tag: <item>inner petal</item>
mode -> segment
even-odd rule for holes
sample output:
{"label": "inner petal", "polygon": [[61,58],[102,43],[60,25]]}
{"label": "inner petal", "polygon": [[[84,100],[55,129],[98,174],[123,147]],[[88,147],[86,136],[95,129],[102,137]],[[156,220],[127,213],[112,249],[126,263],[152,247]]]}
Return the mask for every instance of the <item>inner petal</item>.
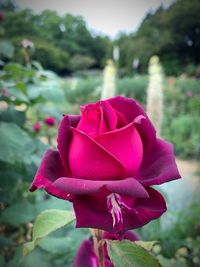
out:
{"label": "inner petal", "polygon": [[139,134],[133,123],[130,124],[120,129],[100,135],[96,137],[95,138],[95,142],[96,141],[101,145],[108,151],[114,155],[124,166],[126,169],[128,177],[129,176],[134,176],[138,170],[141,164],[143,156],[143,147],[140,135]]}
{"label": "inner petal", "polygon": [[85,133],[89,136],[93,138],[94,137],[107,132],[115,130],[117,127],[117,116],[115,111],[109,103],[110,102],[104,101],[98,101],[97,103],[93,104],[89,104],[80,108],[82,113],[81,119],[77,127],[77,129]]}

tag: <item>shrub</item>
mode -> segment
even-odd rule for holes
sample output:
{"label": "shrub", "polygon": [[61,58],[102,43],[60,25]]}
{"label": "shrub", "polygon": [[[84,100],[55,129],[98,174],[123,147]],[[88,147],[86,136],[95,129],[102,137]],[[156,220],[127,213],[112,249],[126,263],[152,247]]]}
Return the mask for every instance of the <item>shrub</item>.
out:
{"label": "shrub", "polygon": [[125,95],[127,97],[131,97],[137,99],[139,102],[144,103],[146,102],[146,89],[148,84],[148,80],[147,76],[136,76],[131,78],[127,77],[117,80],[117,94],[121,95]]}
{"label": "shrub", "polygon": [[200,141],[199,137],[200,127],[200,121],[198,116],[191,116],[189,114],[185,115],[179,115],[179,116],[172,119],[168,118],[165,118],[164,128],[163,133],[164,131],[164,138],[175,144],[175,153],[183,158],[188,157],[196,157],[200,156]]}

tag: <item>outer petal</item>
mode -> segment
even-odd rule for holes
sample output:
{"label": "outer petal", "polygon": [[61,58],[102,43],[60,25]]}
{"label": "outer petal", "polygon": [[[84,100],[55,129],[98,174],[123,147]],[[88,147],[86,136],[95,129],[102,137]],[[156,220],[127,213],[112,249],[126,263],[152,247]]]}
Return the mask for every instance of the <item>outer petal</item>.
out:
{"label": "outer petal", "polygon": [[81,178],[86,179],[84,178],[96,180],[118,179],[122,179],[125,177],[126,171],[123,165],[111,154],[96,142],[88,136],[82,132],[81,132],[74,128],[71,128],[72,137],[71,137],[69,153],[69,164],[71,172],[73,177]]}
{"label": "outer petal", "polygon": [[121,200],[118,207],[121,209],[121,217],[122,219],[119,225],[113,225],[113,219],[112,215],[108,210],[107,199],[103,198],[96,198],[93,196],[76,196],[73,202],[76,215],[77,221],[76,227],[81,227],[96,228],[104,230],[115,233],[123,233],[128,230],[141,227],[149,222],[154,219],[156,219],[162,215],[166,210],[166,206],[165,201],[161,194],[154,190],[150,188],[146,188],[150,198],[146,199],[140,198],[133,198],[124,196],[120,196]]}
{"label": "outer petal", "polygon": [[154,128],[152,124],[147,115],[141,106],[135,100],[128,98],[120,96],[119,96],[112,98],[108,99],[108,101],[111,105],[114,108],[124,115],[128,122],[129,123],[134,121],[135,122],[135,126],[137,129],[140,135],[143,142],[143,145],[144,151],[148,151],[156,141],[156,133]]}
{"label": "outer petal", "polygon": [[139,134],[133,123],[131,123],[126,126],[117,130],[100,135],[95,138],[95,142],[96,141],[100,144],[108,151],[113,155],[125,166],[127,174],[127,176],[134,176],[138,170],[142,161],[143,153],[143,151],[142,142]]}
{"label": "outer petal", "polygon": [[78,115],[68,115],[70,116],[65,115],[64,116],[59,125],[57,141],[58,145],[57,146],[62,162],[65,169],[69,171],[68,159],[69,147],[70,138],[71,138],[70,126],[75,127],[76,127],[80,119],[80,116]]}
{"label": "outer petal", "polygon": [[120,113],[124,115],[128,122],[128,123],[133,122],[136,117],[140,115],[147,117],[147,116],[143,109],[134,99],[128,98],[121,96],[117,96],[107,100],[111,105],[114,109],[118,110]]}
{"label": "outer petal", "polygon": [[84,240],[81,245],[76,255],[73,267],[98,267],[98,260],[96,255],[94,252],[92,242],[89,240]]}
{"label": "outer petal", "polygon": [[[84,240],[81,245],[77,253],[73,267],[97,267],[99,266],[97,257],[95,253],[94,252],[93,245],[91,240]],[[111,262],[109,258],[105,254],[104,261],[105,267],[114,267]]]}
{"label": "outer petal", "polygon": [[156,185],[164,183],[181,177],[179,173],[177,168],[173,151],[173,145],[165,141],[158,139],[156,144],[149,153],[146,154],[144,158],[141,166],[137,174],[136,175],[136,179],[137,179],[145,186]]}
{"label": "outer petal", "polygon": [[132,205],[129,206],[130,203],[127,203],[127,209],[125,209],[125,212],[123,218],[125,218],[124,225],[125,228],[129,229],[133,229],[141,227],[146,224],[155,219],[159,218],[166,210],[166,204],[164,199],[162,195],[157,191],[151,188],[146,188],[147,192],[148,192],[150,197],[148,200],[144,199],[140,199],[138,198],[134,201]]}
{"label": "outer petal", "polygon": [[30,189],[31,192],[35,191],[38,188],[43,188],[49,193],[59,198],[66,199],[68,199],[68,194],[60,189],[56,188],[53,184],[54,181],[58,178],[64,176],[66,176],[66,171],[62,165],[58,151],[50,150],[51,149],[47,150],[43,157],[40,165],[34,179]]}
{"label": "outer petal", "polygon": [[73,194],[92,194],[98,192],[104,187],[109,191],[107,192],[114,193],[123,194],[128,196],[144,198],[148,198],[148,194],[144,187],[135,179],[133,178],[127,178],[123,180],[111,181],[97,181],[81,179],[63,177],[58,179],[54,182],[54,186],[63,191]]}

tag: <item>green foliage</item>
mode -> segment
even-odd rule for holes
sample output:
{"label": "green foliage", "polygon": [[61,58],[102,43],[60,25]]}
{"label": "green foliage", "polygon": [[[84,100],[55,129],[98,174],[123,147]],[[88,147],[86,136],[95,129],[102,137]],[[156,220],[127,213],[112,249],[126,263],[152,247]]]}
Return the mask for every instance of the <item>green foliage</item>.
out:
{"label": "green foliage", "polygon": [[170,128],[166,127],[165,132],[165,138],[175,144],[175,152],[179,155],[183,157],[198,157],[200,154],[200,141],[199,137],[200,127],[200,123],[199,116],[193,116],[191,119],[191,115],[181,115],[176,118],[172,118],[174,119],[170,122]]}
{"label": "green foliage", "polygon": [[111,260],[115,267],[127,266],[144,267],[161,267],[160,263],[148,252],[142,247],[141,246],[129,241],[106,241],[107,243],[109,255],[111,259]]}
{"label": "green foliage", "polygon": [[[200,58],[198,52],[200,47],[199,38],[200,18],[199,20],[200,2],[197,0],[187,1],[189,0],[180,0],[174,2],[167,10],[161,6],[154,12],[150,11],[144,19],[138,30],[135,34],[130,34],[128,35],[122,34],[116,41],[120,48],[121,55],[119,64],[121,68],[125,68],[126,73],[132,73],[132,62],[135,57],[139,58],[140,62],[140,66],[139,71],[146,71],[149,58],[154,54],[158,54],[160,57],[167,75],[176,75],[185,70],[185,66],[192,63],[197,66],[200,62]],[[190,70],[188,74],[193,74]]]}
{"label": "green foliage", "polygon": [[43,212],[37,217],[33,227],[32,241],[24,245],[24,255],[26,255],[31,252],[41,239],[48,235],[52,232],[70,223],[75,219],[75,215],[70,211],[66,211],[50,209]]}
{"label": "green foliage", "polygon": [[68,81],[68,85],[63,88],[65,93],[66,99],[69,103],[80,105],[81,104],[92,102],[94,102],[98,100],[100,96],[100,87],[102,83],[102,81],[98,78],[94,78],[78,79],[78,78],[74,80],[70,82],[71,81]]}
{"label": "green foliage", "polygon": [[13,57],[14,51],[14,47],[10,42],[6,41],[0,41],[0,57],[1,59],[8,58],[8,59]]}
{"label": "green foliage", "polygon": [[200,113],[200,85],[199,81],[194,79],[188,78],[182,79],[177,79],[172,82],[166,83],[165,94],[165,106],[171,108],[166,108],[164,116],[163,132],[163,136],[170,141],[175,145],[175,150],[176,154],[183,158],[195,157],[199,157],[200,153],[200,139],[199,135],[200,129],[200,123],[199,119]]}
{"label": "green foliage", "polygon": [[32,55],[32,59],[33,59],[40,62],[45,69],[49,69],[54,71],[58,73],[66,73],[69,68],[69,55],[67,51],[60,48],[59,47],[47,42],[43,41],[35,41],[35,47],[34,51]]}
{"label": "green foliage", "polygon": [[[20,161],[28,163],[31,161],[31,157],[34,152],[36,148],[31,137],[24,131],[18,126],[16,124],[12,123],[0,122],[0,135],[1,137],[0,142],[1,152],[0,157],[0,161],[2,161],[13,164],[14,163]],[[24,140],[20,142],[19,141],[19,140]]]}
{"label": "green foliage", "polygon": [[78,70],[84,70],[89,68],[93,66],[95,62],[95,61],[92,57],[83,55],[78,55],[78,54],[74,56],[71,59],[70,66],[71,70],[75,71]]}
{"label": "green foliage", "polygon": [[[108,37],[100,36],[93,37],[87,28],[85,22],[82,17],[67,14],[61,17],[55,11],[45,10],[40,14],[34,14],[30,9],[18,10],[14,12],[9,12],[5,15],[1,24],[2,28],[2,35],[3,39],[12,42],[15,47],[15,52],[12,60],[23,63],[29,60],[34,59],[40,61],[44,68],[53,70],[60,74],[65,74],[75,70],[87,69],[93,66],[96,68],[102,67],[106,60],[107,56],[111,51],[111,42]],[[30,39],[33,43],[33,48],[24,48],[22,45],[22,39]]]}
{"label": "green foliage", "polygon": [[[22,224],[28,223],[34,219],[36,214],[36,207],[32,204],[31,203],[24,200],[23,200],[5,209],[2,213],[0,219],[1,223],[5,223],[14,226],[19,226]],[[20,213],[20,217],[19,215]]]}
{"label": "green foliage", "polygon": [[137,99],[139,102],[144,103],[146,102],[146,89],[148,84],[148,80],[146,76],[134,76],[133,78],[125,77],[127,78],[118,79],[117,82],[117,94],[122,95],[126,95],[124,96],[129,97]]}

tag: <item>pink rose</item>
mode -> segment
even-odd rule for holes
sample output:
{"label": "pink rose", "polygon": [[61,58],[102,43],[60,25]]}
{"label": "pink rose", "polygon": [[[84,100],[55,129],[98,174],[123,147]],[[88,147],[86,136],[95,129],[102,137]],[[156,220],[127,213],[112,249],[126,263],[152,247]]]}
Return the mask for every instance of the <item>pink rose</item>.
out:
{"label": "pink rose", "polygon": [[48,150],[45,154],[29,191],[33,191],[39,188],[43,188],[49,193],[57,197],[73,202],[77,222],[76,226],[102,229],[111,232],[123,232],[127,230],[140,227],[152,220],[161,216],[166,210],[165,200],[161,194],[151,187],[172,180],[180,178],[175,161],[173,151],[173,146],[169,143],[157,138],[154,128],[144,111],[136,101],[123,97],[118,96],[110,99],[87,105],[81,107],[81,115],[65,115],[60,123],[58,131],[58,150]]}
{"label": "pink rose", "polygon": [[54,126],[56,123],[56,119],[55,118],[50,116],[51,117],[47,117],[44,119],[44,123],[48,126]]}
{"label": "pink rose", "polygon": [[190,90],[186,92],[186,96],[188,97],[192,97],[193,95],[193,94],[192,90]]}
{"label": "pink rose", "polygon": [[41,126],[40,122],[35,122],[33,126],[33,131],[37,133],[41,130]]}

